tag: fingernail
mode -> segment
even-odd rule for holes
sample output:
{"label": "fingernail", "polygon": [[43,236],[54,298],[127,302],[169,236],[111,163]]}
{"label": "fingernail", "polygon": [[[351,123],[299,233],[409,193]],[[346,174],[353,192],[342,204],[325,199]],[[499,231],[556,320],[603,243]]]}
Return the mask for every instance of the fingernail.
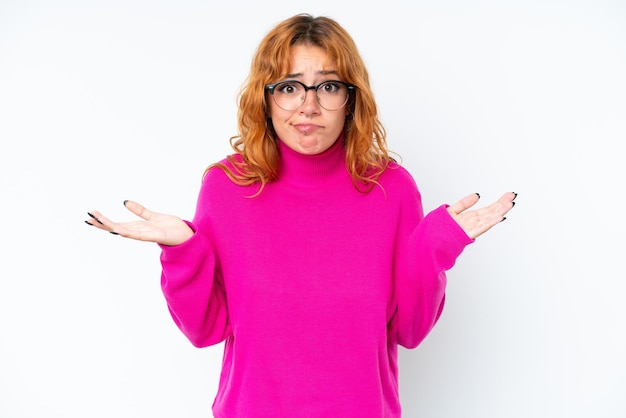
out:
{"label": "fingernail", "polygon": [[481,197],[479,193],[475,193],[478,197],[480,200],[480,196]]}
{"label": "fingernail", "polygon": [[512,206],[515,206],[516,202],[514,201],[512,201]]}
{"label": "fingernail", "polygon": [[129,200],[124,200],[123,204],[124,204],[125,207],[126,205],[128,201]]}
{"label": "fingernail", "polygon": [[95,217],[95,216],[88,212],[88,215],[100,224],[103,225],[101,221]]}
{"label": "fingernail", "polygon": [[518,193],[514,192],[513,192],[515,196],[513,200],[518,196]]}
{"label": "fingernail", "polygon": [[113,231],[110,231],[111,234],[115,235],[119,235],[119,234]]}
{"label": "fingernail", "polygon": [[88,221],[84,221],[85,223],[91,226],[95,226],[93,224]]}
{"label": "fingernail", "polygon": [[501,221],[502,222],[506,220],[508,218],[504,217],[503,218]]}

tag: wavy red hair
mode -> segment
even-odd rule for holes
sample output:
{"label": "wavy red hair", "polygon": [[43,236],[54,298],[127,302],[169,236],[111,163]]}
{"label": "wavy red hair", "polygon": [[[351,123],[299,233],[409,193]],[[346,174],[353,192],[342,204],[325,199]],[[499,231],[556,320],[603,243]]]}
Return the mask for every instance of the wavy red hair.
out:
{"label": "wavy red hair", "polygon": [[223,169],[229,178],[238,185],[260,184],[259,194],[267,183],[275,180],[279,177],[278,166],[279,156],[275,133],[270,119],[265,86],[278,80],[289,65],[291,48],[296,45],[311,45],[322,48],[334,63],[341,80],[356,86],[356,93],[352,95],[347,105],[348,114],[344,128],[344,146],[346,150],[346,164],[358,191],[369,191],[392,160],[387,149],[385,129],[379,119],[377,106],[370,86],[368,72],[354,41],[345,29],[332,19],[324,16],[314,17],[308,14],[299,14],[283,21],[273,28],[261,41],[252,60],[250,72],[239,93],[238,100],[238,135],[231,138],[231,145],[236,154],[228,157],[231,166],[219,163],[208,166],[207,171],[215,166]]}

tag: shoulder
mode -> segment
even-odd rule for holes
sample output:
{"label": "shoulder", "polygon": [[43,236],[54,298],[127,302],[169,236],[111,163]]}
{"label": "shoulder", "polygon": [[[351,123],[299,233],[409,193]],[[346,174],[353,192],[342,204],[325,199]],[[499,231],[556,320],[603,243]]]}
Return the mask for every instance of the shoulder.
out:
{"label": "shoulder", "polygon": [[383,202],[380,207],[393,208],[396,218],[399,222],[411,231],[423,217],[423,210],[421,194],[414,178],[408,170],[397,162],[392,162],[381,175],[378,180],[378,184],[371,192],[379,196]]}
{"label": "shoulder", "polygon": [[235,169],[232,162],[233,158],[236,162],[242,158],[238,155],[234,154],[223,159],[213,163],[207,167],[203,175],[203,183],[220,182],[227,178],[226,174],[226,170],[234,171]]}
{"label": "shoulder", "polygon": [[236,177],[239,172],[237,165],[242,162],[242,158],[240,154],[232,154],[208,166],[203,175],[203,184],[211,185],[214,184],[235,184],[232,177]]}
{"label": "shoulder", "polygon": [[221,194],[232,194],[237,196],[242,195],[248,196],[253,195],[258,192],[260,185],[256,182],[246,185],[238,181],[241,173],[240,168],[236,165],[242,162],[242,157],[238,154],[232,154],[225,158],[208,166],[203,175],[201,194],[205,195],[209,193],[218,196]]}
{"label": "shoulder", "polygon": [[396,192],[402,194],[410,193],[419,196],[419,190],[416,182],[414,178],[408,170],[397,162],[391,162],[389,165],[381,175],[379,179],[380,185],[388,192]]}

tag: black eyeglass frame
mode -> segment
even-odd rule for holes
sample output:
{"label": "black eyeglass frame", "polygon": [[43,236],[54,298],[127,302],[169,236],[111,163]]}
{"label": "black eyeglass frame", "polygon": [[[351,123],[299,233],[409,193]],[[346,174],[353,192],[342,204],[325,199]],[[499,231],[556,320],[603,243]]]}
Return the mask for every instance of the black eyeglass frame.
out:
{"label": "black eyeglass frame", "polygon": [[[352,84],[337,80],[326,80],[319,83],[317,85],[309,86],[297,80],[282,80],[277,82],[265,85],[265,90],[268,91],[274,98],[274,92],[276,87],[281,84],[286,83],[296,83],[300,85],[304,88],[305,92],[305,97],[308,90],[314,90],[316,94],[316,98],[319,104],[319,97],[317,96],[317,92],[318,88],[324,84],[329,83],[338,83],[344,85],[348,89],[348,93],[346,98],[346,102],[340,107],[331,111],[342,109],[348,102],[352,92],[356,91],[356,86]],[[323,108],[329,110],[329,109]]]}

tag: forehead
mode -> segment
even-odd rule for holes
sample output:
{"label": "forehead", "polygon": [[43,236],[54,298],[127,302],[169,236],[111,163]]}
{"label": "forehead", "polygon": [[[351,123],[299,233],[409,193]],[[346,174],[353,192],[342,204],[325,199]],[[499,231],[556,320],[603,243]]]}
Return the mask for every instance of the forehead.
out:
{"label": "forehead", "polygon": [[319,47],[312,45],[305,44],[303,45],[295,45],[290,50],[290,54],[289,67],[286,72],[290,74],[303,74],[313,72],[317,73],[319,72],[334,71],[336,70],[334,61],[329,56],[325,50]]}

